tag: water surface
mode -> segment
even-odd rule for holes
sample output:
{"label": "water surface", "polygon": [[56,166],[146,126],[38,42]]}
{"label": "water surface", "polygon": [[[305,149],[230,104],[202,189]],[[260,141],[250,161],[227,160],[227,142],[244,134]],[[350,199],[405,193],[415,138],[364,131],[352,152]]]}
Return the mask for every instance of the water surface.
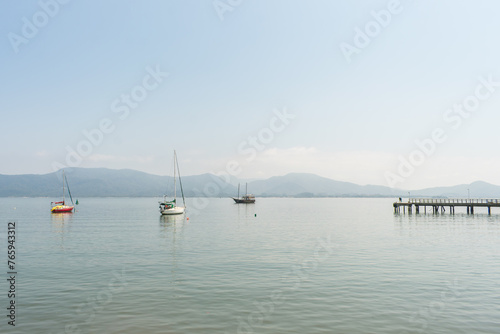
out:
{"label": "water surface", "polygon": [[[5,315],[0,327],[1,332],[26,333],[362,333],[500,333],[500,211],[489,216],[479,210],[474,216],[459,212],[454,215],[444,214],[394,215],[391,199],[292,199],[258,198],[255,205],[236,205],[229,199],[188,199],[188,211],[185,216],[160,217],[156,198],[80,198],[76,213],[55,215],[49,212],[50,198],[1,198],[0,203],[0,245],[5,259],[7,222],[14,219],[18,225],[18,316],[15,330],[6,324]],[[7,282],[3,279],[0,288],[0,302],[6,303]],[[2,265],[2,272],[6,275],[6,265]]]}

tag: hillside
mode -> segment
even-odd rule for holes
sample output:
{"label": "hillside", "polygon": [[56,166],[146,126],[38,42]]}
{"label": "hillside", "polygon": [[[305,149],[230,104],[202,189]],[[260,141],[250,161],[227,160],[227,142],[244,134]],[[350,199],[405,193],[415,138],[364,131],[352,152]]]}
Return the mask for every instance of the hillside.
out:
{"label": "hillside", "polygon": [[[133,170],[116,170],[101,168],[69,168],[65,170],[72,193],[75,197],[141,197],[169,195],[173,193],[173,178],[169,176],[159,176]],[[248,191],[259,197],[407,197],[409,191],[374,185],[360,185],[348,182],[337,181],[312,174],[300,173],[293,173],[282,176],[277,176],[267,179],[248,182]],[[62,190],[61,171],[40,175],[27,174],[23,175],[0,175],[0,197],[60,197]],[[237,188],[238,180],[233,178],[228,183],[223,179],[211,174],[182,176],[182,185],[186,197],[232,197],[237,195]],[[467,198],[468,190],[472,198],[500,198],[500,186],[478,181],[470,184],[465,184],[448,187],[440,187],[417,190],[410,190],[411,196],[434,197],[456,197]],[[241,194],[245,191],[245,183],[241,182]]]}

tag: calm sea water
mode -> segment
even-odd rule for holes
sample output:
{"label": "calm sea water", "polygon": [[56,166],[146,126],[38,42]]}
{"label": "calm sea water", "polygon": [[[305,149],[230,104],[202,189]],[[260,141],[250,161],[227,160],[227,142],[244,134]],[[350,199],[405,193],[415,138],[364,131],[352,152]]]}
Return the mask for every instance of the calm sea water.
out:
{"label": "calm sea water", "polygon": [[15,329],[7,325],[7,279],[0,282],[1,323],[0,332],[15,333],[351,333],[500,333],[500,208],[490,216],[478,210],[473,217],[457,211],[456,215],[394,215],[391,199],[258,199],[256,205],[236,205],[229,199],[188,199],[188,213],[179,217],[160,217],[156,198],[80,198],[77,213],[56,215],[49,213],[49,199],[3,198],[0,202],[0,270],[7,277],[7,222],[17,221],[17,316]]}

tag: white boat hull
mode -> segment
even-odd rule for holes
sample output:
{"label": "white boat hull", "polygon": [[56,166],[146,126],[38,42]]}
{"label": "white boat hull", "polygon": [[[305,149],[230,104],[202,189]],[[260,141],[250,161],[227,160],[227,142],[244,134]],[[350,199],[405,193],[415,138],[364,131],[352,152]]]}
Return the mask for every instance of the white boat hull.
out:
{"label": "white boat hull", "polygon": [[161,211],[161,214],[164,215],[174,215],[183,214],[185,211],[185,207],[175,207],[173,208],[165,209]]}

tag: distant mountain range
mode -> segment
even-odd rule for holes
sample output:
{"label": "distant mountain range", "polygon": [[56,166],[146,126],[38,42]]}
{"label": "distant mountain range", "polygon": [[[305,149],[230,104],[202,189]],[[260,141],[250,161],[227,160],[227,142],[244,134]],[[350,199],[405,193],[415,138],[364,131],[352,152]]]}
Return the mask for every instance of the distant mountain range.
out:
{"label": "distant mountain range", "polygon": [[[169,176],[159,176],[133,170],[115,170],[100,168],[67,168],[66,173],[73,197],[138,197],[159,196],[173,193],[173,178]],[[257,196],[264,197],[408,197],[408,190],[394,189],[385,186],[369,185],[360,185],[348,182],[337,181],[312,174],[298,173],[292,173],[282,176],[277,176],[267,179],[248,182],[248,190]],[[0,175],[0,197],[61,197],[62,187],[61,171],[42,175]],[[185,197],[232,197],[237,195],[237,188],[238,180],[234,178],[230,180],[210,174],[181,177]],[[479,181],[473,183],[447,187],[430,188],[419,190],[410,190],[411,196],[428,197],[451,197],[466,198],[469,189],[471,197],[500,198],[500,186]],[[246,190],[242,183],[241,194]]]}

